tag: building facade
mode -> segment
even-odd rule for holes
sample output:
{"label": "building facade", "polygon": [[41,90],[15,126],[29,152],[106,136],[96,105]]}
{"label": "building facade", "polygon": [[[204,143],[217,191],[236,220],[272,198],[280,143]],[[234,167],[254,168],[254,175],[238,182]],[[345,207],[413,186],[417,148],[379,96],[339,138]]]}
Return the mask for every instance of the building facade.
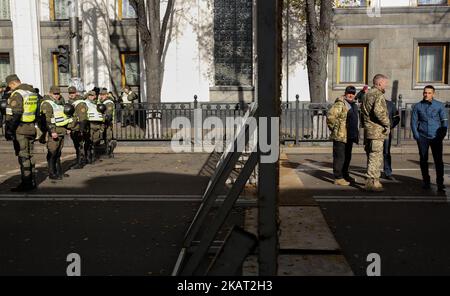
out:
{"label": "building facade", "polygon": [[[195,94],[200,101],[253,101],[254,80],[253,75],[253,0],[184,0],[175,2],[168,44],[164,57],[165,64],[162,91],[162,102],[192,101]],[[59,85],[65,93],[70,83],[70,71],[59,66],[60,48],[70,47],[69,6],[72,0],[0,0],[0,81],[11,73],[17,73],[23,81],[34,85],[47,93],[51,85]],[[126,83],[140,93],[140,102],[146,102],[143,54],[140,46],[136,14],[128,0],[78,0],[78,9],[80,38],[81,76],[85,90],[90,90],[95,86],[107,88],[118,94]],[[161,1],[161,11],[165,11],[165,1]]]}
{"label": "building facade", "polygon": [[[373,76],[378,73],[386,74],[391,79],[391,85],[387,92],[387,97],[395,99],[401,94],[404,102],[409,103],[416,102],[422,98],[422,92],[424,85],[433,84],[437,90],[437,97],[443,101],[450,101],[449,66],[450,20],[450,1],[446,0],[342,0],[337,2],[337,7],[334,11],[332,38],[329,50],[328,65],[327,96],[327,101],[332,101],[342,94],[347,85],[353,85],[360,89],[366,84],[371,86]],[[289,91],[289,97],[286,96],[286,83],[285,83],[283,100],[295,100],[295,94],[299,94],[302,101],[309,101],[309,91],[307,85],[307,73],[304,60],[294,65],[290,64],[289,71]],[[296,39],[295,30],[291,27],[291,39]],[[290,54],[290,59],[295,60],[295,47]]]}

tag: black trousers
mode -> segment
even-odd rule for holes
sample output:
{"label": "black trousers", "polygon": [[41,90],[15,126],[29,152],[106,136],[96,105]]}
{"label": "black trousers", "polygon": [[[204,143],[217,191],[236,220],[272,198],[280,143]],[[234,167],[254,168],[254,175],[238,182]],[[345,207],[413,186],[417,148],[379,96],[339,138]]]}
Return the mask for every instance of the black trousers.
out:
{"label": "black trousers", "polygon": [[438,138],[432,139],[428,139],[421,136],[417,142],[419,150],[420,158],[420,165],[423,179],[424,183],[430,184],[430,179],[428,163],[428,156],[429,148],[431,147],[433,157],[436,171],[436,185],[443,185],[444,181],[444,175],[443,152],[443,143],[442,139]]}
{"label": "black trousers", "polygon": [[335,179],[340,179],[345,178],[349,176],[349,168],[351,160],[353,144],[352,140],[347,143],[339,142],[337,141],[333,141],[333,170]]}

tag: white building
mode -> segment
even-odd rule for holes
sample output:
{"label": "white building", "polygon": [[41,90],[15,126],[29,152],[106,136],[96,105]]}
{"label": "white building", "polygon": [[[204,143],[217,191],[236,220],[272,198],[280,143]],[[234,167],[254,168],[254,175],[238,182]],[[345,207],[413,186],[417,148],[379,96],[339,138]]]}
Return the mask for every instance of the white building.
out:
{"label": "white building", "polygon": [[[253,97],[252,4],[252,0],[184,0],[176,1],[171,40],[167,50],[165,61],[165,71],[162,94],[162,101],[192,101],[195,94],[202,101],[244,100],[251,101]],[[66,91],[71,74],[62,72],[58,66],[58,45],[69,45],[69,34],[68,7],[70,0],[0,0],[0,81],[10,73],[17,73],[24,82],[30,83],[46,92],[54,84],[59,85]],[[81,38],[81,75],[87,91],[95,86],[106,87],[118,94],[125,83],[141,91],[141,101],[145,101],[145,75],[143,75],[143,62],[137,30],[136,14],[127,0],[78,0]],[[163,0],[161,10],[165,9]]]}

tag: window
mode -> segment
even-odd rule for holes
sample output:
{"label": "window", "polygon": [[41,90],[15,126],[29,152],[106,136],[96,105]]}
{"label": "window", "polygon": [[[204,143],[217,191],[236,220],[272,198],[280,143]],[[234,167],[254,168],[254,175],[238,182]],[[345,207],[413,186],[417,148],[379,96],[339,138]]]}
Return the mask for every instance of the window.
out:
{"label": "window", "polygon": [[66,20],[69,18],[68,1],[70,0],[50,0],[50,14],[51,20]]}
{"label": "window", "polygon": [[133,19],[137,18],[137,15],[129,0],[118,0],[117,6],[118,8],[118,16],[119,20],[126,19]]}
{"label": "window", "polygon": [[125,52],[121,54],[121,77],[122,87],[126,85],[135,86],[139,86],[140,82],[139,56],[139,52]]}
{"label": "window", "polygon": [[338,60],[337,71],[338,69],[337,82],[339,84],[349,83],[360,84],[367,84],[368,45],[364,44],[354,44],[350,45],[338,45]]}
{"label": "window", "polygon": [[418,0],[418,5],[446,5],[448,4],[448,0]]}
{"label": "window", "polygon": [[9,53],[0,53],[0,78],[3,82],[7,76],[11,74],[11,67]]}
{"label": "window", "polygon": [[58,52],[54,52],[52,53],[53,73],[53,84],[59,86],[68,86],[69,84],[69,79],[71,78],[69,70],[67,73],[61,73],[58,66]]}
{"label": "window", "polygon": [[253,86],[253,47],[252,24],[252,0],[214,0],[214,53],[215,75],[215,86]]}
{"label": "window", "polygon": [[448,53],[449,43],[419,43],[417,54],[417,79],[416,79],[418,83],[448,83],[447,77],[448,67]]}
{"label": "window", "polygon": [[9,0],[0,0],[0,20],[10,20],[10,4]]}

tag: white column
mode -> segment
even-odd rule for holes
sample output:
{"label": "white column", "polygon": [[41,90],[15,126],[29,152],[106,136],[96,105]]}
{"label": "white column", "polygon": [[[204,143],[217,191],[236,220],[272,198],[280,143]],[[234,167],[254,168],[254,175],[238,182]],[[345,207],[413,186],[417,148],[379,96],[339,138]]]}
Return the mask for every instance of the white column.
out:
{"label": "white column", "polygon": [[23,0],[19,1],[11,1],[11,17],[13,29],[14,60],[15,72],[24,83],[31,84],[35,87],[42,89],[42,74],[41,53],[40,30],[40,25],[38,15],[38,10],[37,1],[33,0]]}
{"label": "white column", "polygon": [[83,76],[86,90],[91,90],[94,86],[111,88],[110,78],[111,70],[110,36],[109,29],[109,12],[107,1],[103,0],[82,0],[81,8],[83,47],[82,61],[84,69]]}
{"label": "white column", "polygon": [[49,21],[50,19],[50,4],[49,0],[40,0],[40,8],[39,13],[41,22],[42,21]]}

